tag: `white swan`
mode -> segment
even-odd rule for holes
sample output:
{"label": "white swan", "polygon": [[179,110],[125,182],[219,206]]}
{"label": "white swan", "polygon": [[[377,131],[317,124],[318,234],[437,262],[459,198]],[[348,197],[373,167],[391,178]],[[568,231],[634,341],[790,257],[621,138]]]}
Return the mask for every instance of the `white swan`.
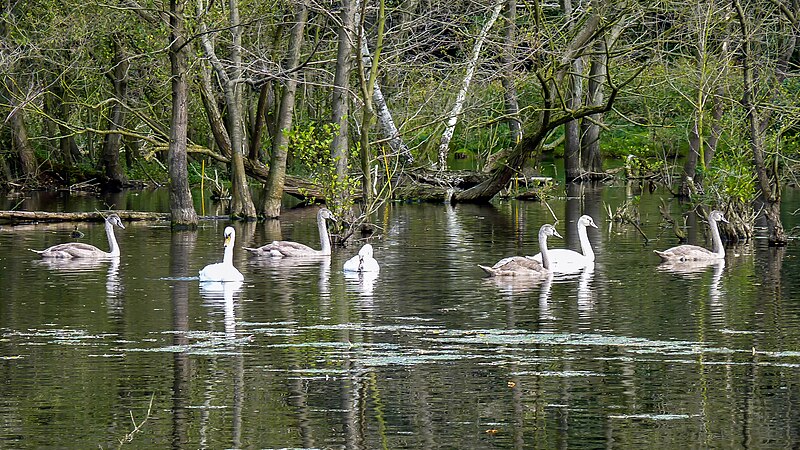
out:
{"label": "white swan", "polygon": [[491,276],[538,276],[550,274],[550,261],[547,246],[547,237],[554,236],[561,238],[553,225],[545,224],[540,229],[538,235],[538,242],[544,259],[541,263],[533,259],[522,256],[516,256],[504,258],[491,267],[479,265],[479,267]]}
{"label": "white swan", "polygon": [[373,248],[371,244],[365,244],[359,251],[357,255],[351,258],[344,263],[343,270],[346,272],[356,272],[360,273],[365,272],[379,272],[380,266],[373,256]]}
{"label": "white swan", "polygon": [[256,256],[295,257],[329,256],[331,253],[331,245],[327,230],[326,219],[336,220],[331,211],[326,208],[321,208],[317,214],[317,222],[321,246],[321,250],[316,250],[306,245],[289,241],[276,241],[257,248],[252,248],[244,247],[244,249]]}
{"label": "white swan", "polygon": [[235,231],[233,227],[227,226],[224,231],[224,254],[222,262],[208,265],[199,271],[199,278],[201,282],[240,282],[244,280],[243,275],[233,266],[233,252],[235,240]]}
{"label": "white swan", "polygon": [[712,251],[696,245],[681,245],[662,251],[654,250],[664,261],[673,262],[724,259],[725,255],[724,247],[719,233],[718,224],[719,221],[728,222],[721,211],[715,210],[708,215],[708,220],[712,235]]}
{"label": "white swan", "polygon": [[50,258],[111,258],[120,256],[120,251],[113,229],[115,225],[123,229],[125,228],[121,220],[117,214],[111,214],[105,220],[105,229],[110,249],[110,252],[106,252],[94,246],[83,243],[68,243],[55,245],[43,250],[39,250],[29,249],[32,251],[39,254],[43,257]]}
{"label": "white swan", "polygon": [[[590,215],[583,215],[578,220],[576,224],[582,253],[577,252],[569,249],[554,249],[550,250],[549,255],[552,271],[557,272],[566,273],[580,270],[585,267],[593,264],[595,260],[595,255],[591,246],[587,233],[587,227],[598,228]],[[531,258],[539,262],[542,261],[541,253],[535,255]]]}

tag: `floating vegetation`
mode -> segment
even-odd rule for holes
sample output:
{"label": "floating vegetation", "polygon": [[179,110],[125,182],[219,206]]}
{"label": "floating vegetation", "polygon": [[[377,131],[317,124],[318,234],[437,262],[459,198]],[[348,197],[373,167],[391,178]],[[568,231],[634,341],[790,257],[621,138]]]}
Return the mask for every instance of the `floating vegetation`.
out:
{"label": "floating vegetation", "polygon": [[512,372],[511,375],[514,376],[530,375],[544,377],[574,378],[587,377],[603,377],[604,375],[599,373],[587,371],[521,371],[517,372]]}
{"label": "floating vegetation", "polygon": [[720,329],[719,332],[725,334],[736,334],[747,335],[764,334],[763,332],[759,331],[742,330]]}
{"label": "floating vegetation", "polygon": [[613,419],[626,419],[651,420],[658,421],[679,420],[683,420],[690,419],[694,417],[699,417],[699,414],[651,414],[643,413],[641,414],[617,414],[607,416]]}
{"label": "floating vegetation", "polygon": [[[602,333],[573,333],[533,332],[517,329],[482,329],[468,330],[448,329],[406,316],[401,323],[377,325],[354,322],[300,326],[295,322],[239,322],[233,330],[171,330],[154,332],[136,341],[125,340],[113,333],[91,333],[85,330],[57,328],[33,329],[21,331],[4,330],[3,340],[22,346],[56,345],[97,348],[89,356],[95,358],[122,358],[127,353],[180,353],[198,356],[237,356],[256,346],[260,349],[307,349],[318,352],[318,361],[326,361],[330,367],[320,371],[313,368],[299,368],[299,373],[310,376],[341,373],[338,364],[342,361],[356,362],[362,367],[413,366],[471,359],[478,360],[477,365],[490,367],[500,364],[514,364],[513,375],[561,378],[603,377],[608,375],[588,370],[561,370],[557,367],[540,368],[539,365],[580,360],[718,365],[751,365],[800,368],[800,351],[756,351],[751,347],[740,349],[712,346],[702,342],[679,340],[655,340]],[[349,339],[341,339],[340,331],[355,332]],[[4,360],[25,358],[20,356],[5,356]],[[598,347],[605,349],[602,355],[595,354]],[[740,334],[732,330],[720,330],[725,333]],[[725,358],[712,358],[721,354]],[[705,355],[699,362],[698,355]]]}

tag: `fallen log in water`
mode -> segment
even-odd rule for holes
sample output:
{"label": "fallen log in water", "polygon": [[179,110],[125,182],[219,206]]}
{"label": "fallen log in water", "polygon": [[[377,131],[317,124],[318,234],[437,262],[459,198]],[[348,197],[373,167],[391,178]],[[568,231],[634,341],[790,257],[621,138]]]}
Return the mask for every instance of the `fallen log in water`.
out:
{"label": "fallen log in water", "polygon": [[120,210],[118,211],[67,212],[24,211],[0,211],[0,222],[7,223],[53,222],[86,221],[96,221],[100,222],[104,221],[106,216],[112,213],[116,213],[121,219],[130,221],[149,220],[170,220],[170,213],[147,212]]}

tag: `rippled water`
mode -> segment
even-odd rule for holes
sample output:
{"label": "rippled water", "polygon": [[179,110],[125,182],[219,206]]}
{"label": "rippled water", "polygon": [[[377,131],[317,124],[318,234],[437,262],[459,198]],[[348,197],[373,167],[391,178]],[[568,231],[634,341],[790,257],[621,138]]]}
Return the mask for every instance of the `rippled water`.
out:
{"label": "rippled water", "polygon": [[[537,253],[535,229],[553,219],[544,203],[500,202],[493,206],[392,204],[375,217],[383,238],[371,242],[383,269],[377,277],[346,278],[340,267],[358,248],[336,249],[330,258],[305,261],[252,259],[240,249],[282,238],[318,245],[312,210],[291,210],[278,222],[237,224],[235,263],[247,279],[241,286],[201,286],[195,278],[200,267],[221,260],[223,221],[205,221],[197,232],[172,232],[164,223],[130,222],[117,233],[123,253],[119,261],[89,263],[47,262],[27,250],[66,241],[75,224],[4,226],[0,231],[0,369],[0,447],[132,448],[598,448],[708,448],[782,448],[800,445],[800,288],[797,243],[777,252],[760,241],[730,249],[724,265],[671,269],[661,267],[651,250],[675,245],[674,237],[659,228],[658,193],[641,197],[642,231],[655,240],[646,246],[635,228],[607,222],[602,203],[617,207],[627,196],[621,187],[590,189],[583,198],[559,198],[550,202],[566,242],[552,240],[552,248],[578,244],[570,224],[584,211],[594,216],[601,229],[589,231],[598,256],[594,272],[530,282],[486,279],[477,264],[490,264],[507,255]],[[138,193],[113,202],[141,209],[164,209],[163,193]],[[107,246],[100,224],[78,224],[85,242]],[[66,210],[102,208],[108,199],[83,198],[52,208]],[[795,217],[786,215],[787,229]]]}

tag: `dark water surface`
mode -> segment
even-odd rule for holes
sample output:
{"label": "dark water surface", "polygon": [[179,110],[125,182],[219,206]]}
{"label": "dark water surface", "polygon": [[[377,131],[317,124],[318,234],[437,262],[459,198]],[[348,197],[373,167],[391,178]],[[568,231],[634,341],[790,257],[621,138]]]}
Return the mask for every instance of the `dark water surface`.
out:
{"label": "dark water surface", "polygon": [[[67,241],[74,224],[4,226],[0,232],[0,448],[118,448],[225,448],[796,448],[800,443],[800,253],[796,241],[784,250],[768,249],[764,240],[729,249],[725,264],[666,271],[651,250],[676,245],[675,237],[659,228],[658,198],[667,194],[641,196],[642,231],[655,240],[646,246],[635,228],[608,222],[603,204],[615,208],[627,198],[624,187],[589,189],[583,198],[559,198],[550,202],[566,242],[553,240],[552,247],[578,246],[573,224],[582,211],[591,214],[601,227],[588,233],[598,256],[594,272],[533,282],[487,280],[476,264],[490,264],[507,255],[538,253],[535,230],[553,219],[544,203],[501,201],[492,206],[391,204],[375,217],[384,237],[372,242],[382,270],[376,278],[346,279],[340,267],[358,248],[336,249],[330,258],[308,261],[252,259],[241,248],[284,238],[319,246],[312,210],[288,211],[279,223],[237,223],[235,263],[247,280],[240,286],[203,290],[195,277],[202,266],[221,260],[224,222],[204,221],[196,232],[173,232],[162,223],[130,222],[117,234],[123,254],[118,261],[89,263],[47,262],[27,250]],[[94,210],[110,205],[133,209],[166,210],[166,193],[139,192],[110,198],[3,199],[3,209]],[[107,247],[102,225],[81,223],[82,242]],[[796,193],[788,193],[787,213],[797,208]],[[706,246],[701,222],[693,239]],[[795,225],[795,216],[785,215],[787,229]]]}

